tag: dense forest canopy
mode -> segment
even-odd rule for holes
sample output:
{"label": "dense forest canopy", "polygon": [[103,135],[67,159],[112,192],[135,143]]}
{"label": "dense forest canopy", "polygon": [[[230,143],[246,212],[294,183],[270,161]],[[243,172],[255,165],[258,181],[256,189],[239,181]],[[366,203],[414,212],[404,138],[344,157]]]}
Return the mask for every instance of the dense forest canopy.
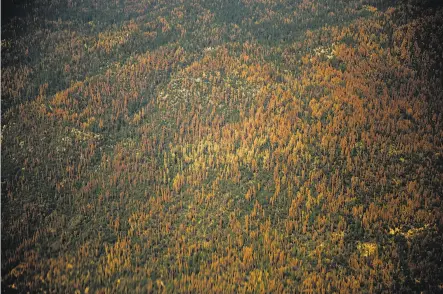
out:
{"label": "dense forest canopy", "polygon": [[224,292],[326,293],[443,292],[443,22],[443,5],[438,0],[317,0],[115,0],[25,0],[2,3],[1,78],[1,292],[99,293],[180,292],[195,293]]}

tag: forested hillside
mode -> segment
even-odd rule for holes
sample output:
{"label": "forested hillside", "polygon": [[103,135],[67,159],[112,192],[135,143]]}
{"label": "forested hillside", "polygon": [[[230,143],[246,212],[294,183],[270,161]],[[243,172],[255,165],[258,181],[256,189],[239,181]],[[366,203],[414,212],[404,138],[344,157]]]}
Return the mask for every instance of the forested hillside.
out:
{"label": "forested hillside", "polygon": [[376,293],[443,292],[443,4],[429,0],[232,0],[23,0],[6,7],[10,14],[2,18],[1,65],[1,291],[8,293],[129,293],[174,292],[197,293],[223,292],[230,293]]}

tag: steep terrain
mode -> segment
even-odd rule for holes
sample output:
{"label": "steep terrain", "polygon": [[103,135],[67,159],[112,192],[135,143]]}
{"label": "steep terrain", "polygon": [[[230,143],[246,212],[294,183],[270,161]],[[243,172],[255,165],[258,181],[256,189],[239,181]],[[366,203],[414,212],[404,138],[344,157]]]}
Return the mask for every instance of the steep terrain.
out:
{"label": "steep terrain", "polygon": [[439,1],[229,0],[124,0],[114,1],[96,0],[20,1],[18,10],[2,24],[2,154],[1,259],[2,291],[72,293],[221,292],[358,293],[443,291],[443,49],[443,8]]}

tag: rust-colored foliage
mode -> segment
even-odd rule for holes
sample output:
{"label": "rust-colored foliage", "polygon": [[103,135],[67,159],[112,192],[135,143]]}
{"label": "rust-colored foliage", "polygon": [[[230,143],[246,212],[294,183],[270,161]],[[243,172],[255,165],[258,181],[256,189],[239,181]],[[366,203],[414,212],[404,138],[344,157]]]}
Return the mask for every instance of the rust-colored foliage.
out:
{"label": "rust-colored foliage", "polygon": [[62,13],[60,4],[49,5],[38,2],[58,17],[45,19],[45,26],[35,20],[21,38],[2,41],[2,136],[2,290],[10,288],[23,292],[110,293],[193,292],[261,292],[355,293],[440,291],[443,286],[441,271],[443,215],[441,197],[443,177],[441,50],[442,7],[428,9],[412,0],[389,7],[377,1],[119,1],[69,1],[66,13],[79,16],[71,18]]}

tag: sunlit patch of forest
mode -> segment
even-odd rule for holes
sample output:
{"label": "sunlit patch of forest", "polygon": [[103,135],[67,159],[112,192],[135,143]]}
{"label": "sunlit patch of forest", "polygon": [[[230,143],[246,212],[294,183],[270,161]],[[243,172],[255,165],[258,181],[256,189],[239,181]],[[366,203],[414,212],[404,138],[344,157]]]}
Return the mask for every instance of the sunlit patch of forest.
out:
{"label": "sunlit patch of forest", "polygon": [[197,293],[223,292],[232,293],[376,293],[443,292],[443,6],[437,0],[235,0],[56,0],[19,1],[8,6],[10,16],[2,17],[1,78],[1,291],[16,293],[129,293],[174,292]]}

